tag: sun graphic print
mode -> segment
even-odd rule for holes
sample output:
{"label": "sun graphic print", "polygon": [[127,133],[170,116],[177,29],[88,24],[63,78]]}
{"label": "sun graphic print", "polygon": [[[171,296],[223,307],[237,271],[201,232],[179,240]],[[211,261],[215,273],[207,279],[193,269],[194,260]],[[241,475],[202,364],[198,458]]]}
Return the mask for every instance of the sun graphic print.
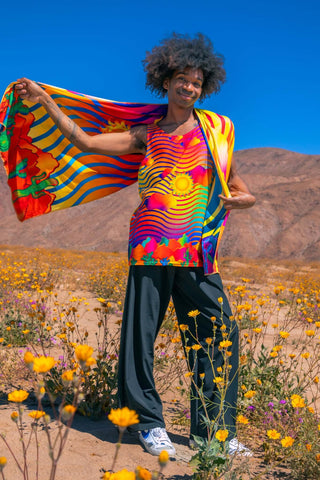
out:
{"label": "sun graphic print", "polygon": [[187,173],[181,173],[176,175],[174,179],[172,179],[171,184],[172,189],[173,193],[174,194],[178,196],[185,196],[191,193],[192,190],[194,185],[192,177]]}

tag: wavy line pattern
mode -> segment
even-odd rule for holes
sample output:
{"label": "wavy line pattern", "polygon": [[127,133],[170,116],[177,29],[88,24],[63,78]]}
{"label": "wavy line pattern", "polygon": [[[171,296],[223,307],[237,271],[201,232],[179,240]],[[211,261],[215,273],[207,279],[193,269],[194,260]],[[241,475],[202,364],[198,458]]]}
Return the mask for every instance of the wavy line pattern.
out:
{"label": "wavy line pattern", "polygon": [[142,201],[132,217],[129,239],[130,263],[140,265],[155,264],[194,266],[202,266],[201,249],[201,239],[203,225],[214,168],[213,161],[208,154],[207,146],[199,126],[182,136],[171,136],[156,125],[148,125],[147,130],[147,150],[146,155],[140,166],[138,177],[139,191]]}

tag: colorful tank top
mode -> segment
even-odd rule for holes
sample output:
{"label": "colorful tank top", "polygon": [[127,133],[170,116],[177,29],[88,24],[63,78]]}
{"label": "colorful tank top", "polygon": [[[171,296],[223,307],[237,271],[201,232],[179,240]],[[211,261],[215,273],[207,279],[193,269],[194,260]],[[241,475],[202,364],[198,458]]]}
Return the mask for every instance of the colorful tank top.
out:
{"label": "colorful tank top", "polygon": [[214,169],[213,162],[199,126],[182,136],[168,134],[155,124],[147,126],[147,148],[146,155],[139,168],[138,180],[141,203],[134,213],[130,223],[129,246],[129,264],[134,265],[202,266],[201,239],[203,226]]}

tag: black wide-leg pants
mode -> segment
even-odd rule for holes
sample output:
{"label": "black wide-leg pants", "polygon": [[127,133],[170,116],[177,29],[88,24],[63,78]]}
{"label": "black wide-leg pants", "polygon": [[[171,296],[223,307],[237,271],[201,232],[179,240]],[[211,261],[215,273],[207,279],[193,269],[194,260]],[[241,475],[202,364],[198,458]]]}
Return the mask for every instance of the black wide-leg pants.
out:
{"label": "black wide-leg pants", "polygon": [[[153,376],[154,344],[165,314],[171,295],[174,304],[179,324],[187,324],[191,332],[205,348],[197,351],[190,349],[188,353],[196,384],[203,387],[203,395],[206,400],[207,408],[211,420],[217,421],[220,428],[227,428],[229,432],[228,441],[236,435],[235,425],[238,384],[238,328],[235,321],[230,321],[231,310],[223,289],[220,274],[205,276],[202,267],[144,266],[130,266],[121,335],[118,384],[120,407],[126,406],[138,412],[140,423],[133,426],[131,430],[139,430],[165,426],[163,417],[161,400],[156,390]],[[191,390],[191,434],[207,438],[208,432],[202,418],[204,410],[194,385]],[[231,353],[229,360],[230,368],[228,385],[221,410],[221,400],[218,386],[213,380],[215,376],[221,376],[218,366],[223,368],[224,360],[223,350],[219,349],[219,343],[225,338],[233,342],[228,349]],[[215,341],[212,343],[210,355],[213,359],[214,372],[207,352],[208,348],[207,338],[213,337],[213,325],[216,325]],[[181,334],[184,347],[194,344],[194,340],[187,336],[185,345],[183,331]],[[189,311],[200,310],[196,320],[197,328],[193,317],[188,316]],[[221,319],[221,304],[217,301],[223,299],[223,314]],[[212,322],[212,317],[216,317],[215,323]],[[223,331],[229,336],[223,337]]]}

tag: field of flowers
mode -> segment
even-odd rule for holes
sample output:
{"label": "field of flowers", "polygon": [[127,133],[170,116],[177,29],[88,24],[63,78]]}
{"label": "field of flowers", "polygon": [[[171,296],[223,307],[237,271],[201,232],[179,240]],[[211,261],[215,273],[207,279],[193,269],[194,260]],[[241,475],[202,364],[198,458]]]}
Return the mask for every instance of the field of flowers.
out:
{"label": "field of flowers", "polygon": [[[134,472],[122,468],[117,457],[124,429],[134,422],[134,412],[116,411],[116,382],[121,318],[126,285],[127,265],[125,255],[111,253],[32,249],[2,246],[0,250],[0,397],[5,414],[10,416],[20,442],[12,445],[0,429],[0,478],[6,478],[9,463],[15,463],[21,479],[55,480],[61,456],[66,446],[70,429],[76,413],[94,419],[108,417],[119,429],[120,438],[112,465],[102,465],[100,478],[116,480],[160,478],[168,460],[163,454],[156,472],[140,467]],[[206,417],[209,441],[197,441],[197,450],[190,454],[194,479],[222,479],[226,480],[286,478],[295,480],[320,479],[320,317],[320,285],[319,264],[223,259],[219,265],[234,315],[233,320],[240,326],[240,376],[238,426],[239,439],[255,453],[252,459],[231,458],[227,455],[228,431],[217,427]],[[200,344],[195,336],[185,359],[180,340],[188,329],[177,325],[174,309],[171,303],[155,347],[155,376],[158,389],[165,399],[166,418],[170,429],[188,437],[189,419],[189,388],[194,379],[188,356],[204,348],[211,356],[211,344],[216,333],[213,317],[212,338],[208,338],[206,347]],[[226,333],[219,347],[224,352],[224,365],[213,375],[223,401],[228,378],[231,343]],[[39,468],[40,456],[49,451],[48,471],[45,478]],[[39,448],[39,432],[45,432],[47,449]],[[207,410],[206,400],[198,387],[197,394]],[[197,310],[189,314],[197,323]],[[31,443],[36,445],[30,459]]]}

